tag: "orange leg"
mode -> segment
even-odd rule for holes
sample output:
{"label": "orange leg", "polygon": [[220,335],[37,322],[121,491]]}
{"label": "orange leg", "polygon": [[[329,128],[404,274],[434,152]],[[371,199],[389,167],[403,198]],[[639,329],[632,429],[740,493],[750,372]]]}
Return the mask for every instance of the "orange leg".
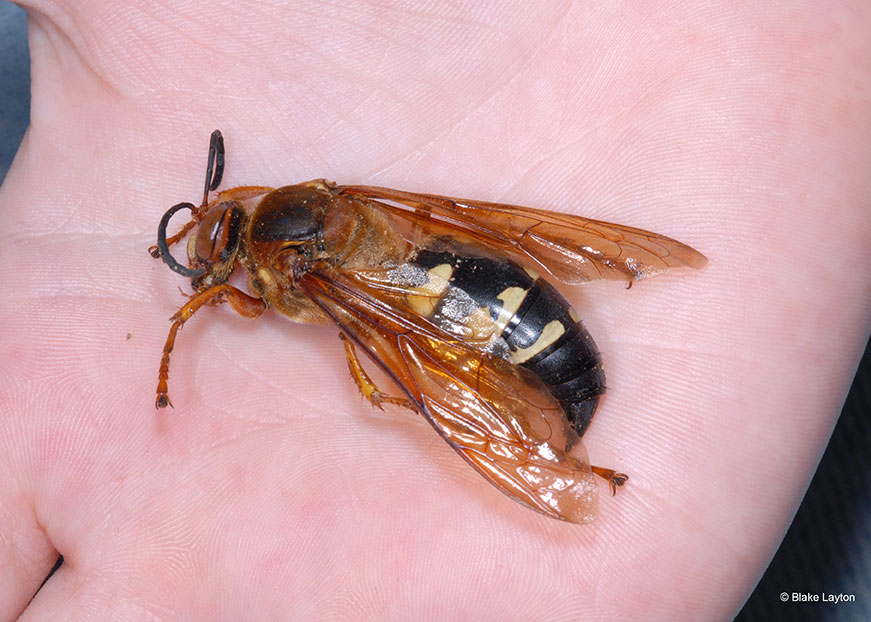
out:
{"label": "orange leg", "polygon": [[410,409],[417,412],[411,401],[406,398],[388,396],[380,391],[365,371],[357,355],[353,342],[344,335],[340,333],[340,338],[344,342],[348,364],[351,375],[364,397],[368,400],[375,406],[383,410],[382,404],[386,403],[396,405]]}
{"label": "orange leg", "polygon": [[238,289],[227,284],[222,284],[210,288],[196,294],[170,318],[173,323],[170,329],[163,351],[158,377],[157,395],[155,404],[157,409],[172,405],[167,393],[168,389],[167,384],[169,373],[169,361],[178,331],[191,316],[204,305],[228,302],[233,310],[245,317],[256,318],[262,313],[266,306],[262,299],[252,297]]}
{"label": "orange leg", "polygon": [[592,472],[608,481],[612,496],[616,494],[617,487],[621,487],[629,480],[628,475],[614,471],[614,470],[595,466],[591,466]]}
{"label": "orange leg", "polygon": [[221,191],[211,203],[218,203],[232,201],[242,201],[266,194],[274,190],[274,187],[258,186],[240,186]]}

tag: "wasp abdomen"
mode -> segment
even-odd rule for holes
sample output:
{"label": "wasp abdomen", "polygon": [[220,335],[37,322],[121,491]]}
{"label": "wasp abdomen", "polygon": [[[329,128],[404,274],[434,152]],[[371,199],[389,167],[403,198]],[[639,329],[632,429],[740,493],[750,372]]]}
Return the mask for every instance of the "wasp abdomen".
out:
{"label": "wasp abdomen", "polygon": [[595,343],[567,301],[551,284],[514,263],[483,257],[465,257],[446,252],[423,250],[414,257],[413,264],[426,271],[427,278],[414,289],[421,293],[418,311],[449,332],[463,336],[467,342],[479,342],[482,348],[528,369],[537,375],[560,403],[578,435],[583,435],[592,418],[604,389],[604,377],[600,355]]}

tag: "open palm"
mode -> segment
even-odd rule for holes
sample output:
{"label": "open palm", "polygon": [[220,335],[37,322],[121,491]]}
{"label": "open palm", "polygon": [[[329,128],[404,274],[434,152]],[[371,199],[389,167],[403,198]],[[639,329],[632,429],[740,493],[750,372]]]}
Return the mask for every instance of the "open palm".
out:
{"label": "open palm", "polygon": [[[869,90],[850,80],[868,19],[842,21],[837,11],[744,16],[725,6],[698,16],[652,3],[620,9],[569,3],[407,7],[178,2],[143,9],[136,3],[36,2],[30,12],[33,83],[32,124],[0,196],[3,268],[0,443],[0,617],[69,615],[74,618],[371,619],[714,618],[732,615],[768,562],[800,500],[838,411],[868,330]],[[651,229],[689,243],[711,258],[704,271],[675,271],[627,290],[611,281],[564,289],[602,349],[609,390],[585,439],[592,462],[626,471],[632,480],[612,499],[603,485],[599,520],[586,527],[562,523],[529,511],[487,485],[418,417],[394,408],[372,410],[348,378],[336,328],[294,325],[269,312],[252,322],[219,307],[201,310],[180,333],[169,379],[174,409],[154,411],[154,388],[162,343],[186,282],[148,255],[160,216],[172,203],[199,202],[208,134],[222,128],[228,150],[224,185],[286,185],[315,177],[530,205]],[[28,605],[59,552],[65,564]]]}

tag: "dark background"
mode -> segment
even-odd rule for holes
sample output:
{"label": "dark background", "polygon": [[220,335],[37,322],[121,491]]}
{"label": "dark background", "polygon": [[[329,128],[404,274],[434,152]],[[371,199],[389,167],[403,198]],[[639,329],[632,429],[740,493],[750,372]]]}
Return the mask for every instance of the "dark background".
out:
{"label": "dark background", "polygon": [[[840,419],[803,503],[770,566],[737,619],[741,622],[815,620],[847,622],[871,621],[871,485],[867,480],[871,470],[871,352],[867,347]],[[28,124],[30,100],[29,52],[27,46],[26,19],[24,11],[10,2],[0,0],[0,183],[4,178]],[[815,594],[848,594],[856,596],[854,603],[781,603],[782,592],[801,592]]]}

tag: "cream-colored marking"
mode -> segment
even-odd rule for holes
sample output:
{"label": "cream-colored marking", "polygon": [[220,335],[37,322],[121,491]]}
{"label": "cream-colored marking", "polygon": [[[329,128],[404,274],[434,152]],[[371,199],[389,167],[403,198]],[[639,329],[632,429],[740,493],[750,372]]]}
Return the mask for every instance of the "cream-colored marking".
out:
{"label": "cream-colored marking", "polygon": [[565,328],[559,320],[553,320],[545,326],[536,342],[527,348],[522,348],[512,353],[511,358],[512,362],[516,364],[520,364],[528,360],[555,342],[559,337],[565,333]]}
{"label": "cream-colored marking", "polygon": [[410,289],[412,293],[408,295],[407,299],[410,306],[415,312],[423,316],[427,317],[433,313],[441,297],[449,286],[449,280],[453,273],[453,267],[449,264],[441,264],[429,270],[427,274],[428,279],[425,284]]}
{"label": "cream-colored marking", "polygon": [[431,278],[435,277],[439,277],[446,282],[450,279],[453,273],[454,269],[452,265],[445,263],[446,264],[441,264],[432,268],[428,271],[428,276],[429,274]]}
{"label": "cream-colored marking", "polygon": [[273,280],[271,275],[268,270],[264,268],[260,268],[257,274],[264,286],[268,286],[272,285]]}
{"label": "cream-colored marking", "polygon": [[516,286],[509,287],[502,291],[497,297],[503,303],[498,316],[494,323],[498,334],[501,335],[518,310],[529,291]]}
{"label": "cream-colored marking", "polygon": [[569,309],[568,309],[570,317],[573,321],[577,322],[581,321],[577,313],[573,307],[569,306]]}
{"label": "cream-colored marking", "polygon": [[524,267],[524,271],[534,280],[536,280],[540,278],[540,276],[537,272],[530,268],[526,267]]}
{"label": "cream-colored marking", "polygon": [[501,336],[501,329],[497,332],[493,321],[488,310],[484,307],[480,307],[463,320],[463,326],[470,331],[468,335],[464,336],[466,340],[474,342],[488,343],[495,337]]}

